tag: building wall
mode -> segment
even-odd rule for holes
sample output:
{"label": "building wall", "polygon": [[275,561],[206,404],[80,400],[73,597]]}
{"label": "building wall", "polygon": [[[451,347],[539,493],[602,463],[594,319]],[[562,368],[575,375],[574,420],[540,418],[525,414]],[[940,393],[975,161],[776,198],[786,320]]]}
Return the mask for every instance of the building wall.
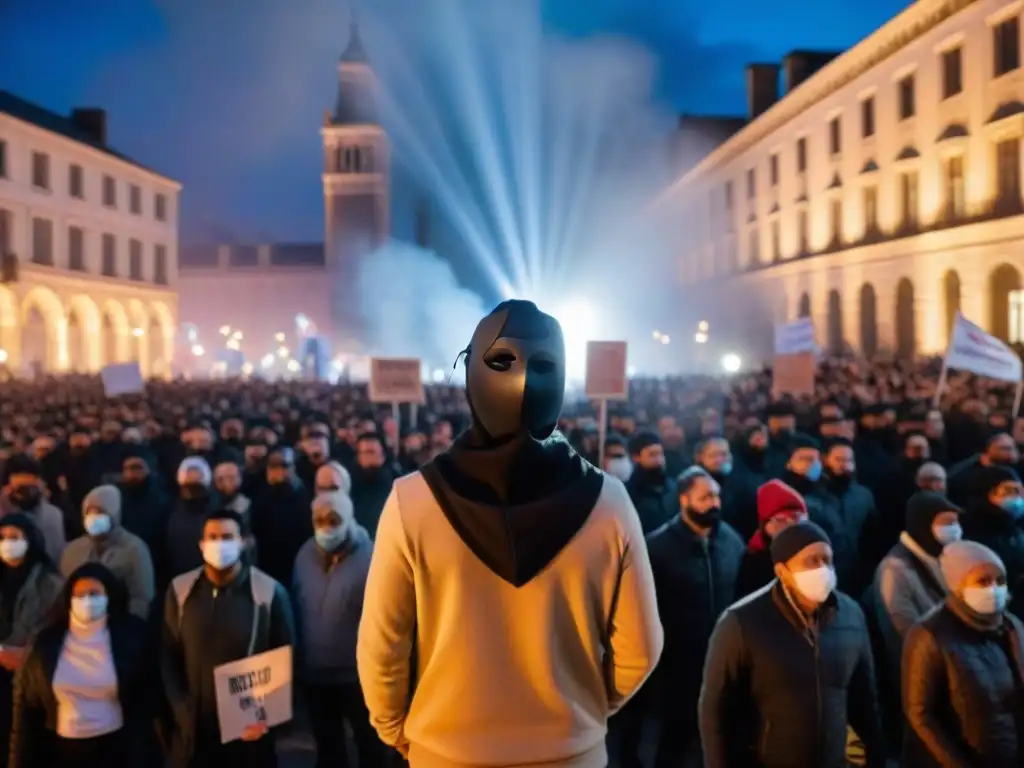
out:
{"label": "building wall", "polygon": [[[0,112],[0,239],[0,250],[18,257],[18,281],[0,287],[0,345],[11,370],[96,371],[106,363],[138,359],[146,375],[166,375],[171,371],[177,310],[178,183],[106,153]],[[113,237],[116,259],[104,275],[103,235]],[[104,177],[114,180],[115,205],[104,205]],[[81,168],[80,196],[71,194],[72,166]],[[75,251],[71,229],[81,232],[81,248]],[[164,200],[162,221],[156,215],[157,196]],[[156,253],[163,253],[164,270],[158,272]],[[131,252],[140,254],[132,271]],[[46,164],[45,178],[36,169]],[[133,196],[140,206],[131,210]]]}
{"label": "building wall", "polygon": [[[678,278],[684,296],[742,297],[745,313],[737,317],[736,302],[709,301],[705,311],[756,354],[769,352],[771,323],[795,319],[808,302],[822,345],[874,351],[939,352],[946,346],[949,317],[956,309],[993,331],[1016,341],[1018,330],[1009,326],[1009,292],[1024,286],[1024,222],[1021,217],[1021,179],[1024,175],[1024,76],[1020,0],[920,0],[864,41],[823,68],[682,177],[662,202],[683,233]],[[1001,75],[996,73],[997,28],[1006,21],[1017,26],[1016,45],[1000,49],[1017,65]],[[959,50],[961,89],[951,95],[948,61],[947,52]],[[900,103],[909,77],[913,83],[912,115]],[[865,100],[873,100],[873,131],[864,131]],[[832,146],[833,121],[838,121],[839,147]],[[802,170],[798,161],[801,141],[807,154]]]}

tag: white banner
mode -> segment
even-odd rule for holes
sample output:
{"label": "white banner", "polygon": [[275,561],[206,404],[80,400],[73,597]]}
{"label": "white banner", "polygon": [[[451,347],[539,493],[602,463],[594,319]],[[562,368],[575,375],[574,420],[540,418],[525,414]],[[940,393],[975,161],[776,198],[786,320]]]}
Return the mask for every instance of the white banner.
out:
{"label": "white banner", "polygon": [[293,658],[291,645],[215,667],[213,671],[218,716],[223,744],[240,739],[247,726],[263,722],[270,728],[292,720],[292,690]]}
{"label": "white banner", "polygon": [[964,370],[989,378],[1017,383],[1021,382],[1022,367],[1021,360],[1013,350],[1003,342],[989,334],[957,313],[954,323],[951,341],[946,353],[945,364],[948,368]]}
{"label": "white banner", "polygon": [[805,317],[793,322],[775,326],[775,355],[792,355],[810,352],[817,352],[817,348],[813,323],[811,319]]}

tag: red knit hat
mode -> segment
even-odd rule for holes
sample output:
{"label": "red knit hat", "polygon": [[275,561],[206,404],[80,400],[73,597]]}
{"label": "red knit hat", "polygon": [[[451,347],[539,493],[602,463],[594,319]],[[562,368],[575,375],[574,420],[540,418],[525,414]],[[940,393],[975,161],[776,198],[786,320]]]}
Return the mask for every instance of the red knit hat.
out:
{"label": "red knit hat", "polygon": [[795,517],[806,517],[808,513],[805,501],[801,494],[790,486],[778,479],[773,479],[759,487],[757,493],[757,513],[759,528],[752,537],[749,543],[749,551],[756,552],[765,549],[767,544],[763,532],[763,525],[776,516],[787,513]]}

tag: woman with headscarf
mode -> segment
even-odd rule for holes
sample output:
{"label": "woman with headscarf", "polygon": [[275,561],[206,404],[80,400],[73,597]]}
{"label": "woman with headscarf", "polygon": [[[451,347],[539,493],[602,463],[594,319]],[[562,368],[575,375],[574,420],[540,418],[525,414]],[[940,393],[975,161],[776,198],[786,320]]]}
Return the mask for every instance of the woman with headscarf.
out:
{"label": "woman with headscarf", "polygon": [[4,741],[0,764],[6,764],[6,742],[9,737],[11,723],[14,673],[20,667],[30,641],[45,623],[51,609],[60,596],[63,580],[47,553],[44,539],[37,526],[24,514],[14,513],[0,519],[0,668],[0,732]]}
{"label": "woman with headscarf", "polygon": [[1008,600],[1007,571],[1000,557],[988,547],[970,540],[947,544],[940,558],[942,573],[949,591],[943,606],[909,630],[904,646],[902,666],[902,700],[907,724],[902,765],[906,768],[933,768],[981,766],[988,768],[1018,768],[1024,761],[1024,624],[1006,610]]}
{"label": "woman with headscarf", "polygon": [[8,768],[31,768],[54,765],[66,768],[141,767],[141,738],[152,716],[152,674],[148,674],[145,651],[146,631],[144,622],[128,612],[128,595],[122,584],[107,567],[90,561],[76,569],[67,580],[59,613],[39,634],[16,678]]}

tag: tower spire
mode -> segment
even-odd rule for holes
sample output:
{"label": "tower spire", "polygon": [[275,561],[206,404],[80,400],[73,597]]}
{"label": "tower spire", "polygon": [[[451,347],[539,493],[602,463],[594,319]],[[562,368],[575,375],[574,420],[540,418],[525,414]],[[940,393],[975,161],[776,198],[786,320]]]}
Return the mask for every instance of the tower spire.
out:
{"label": "tower spire", "polygon": [[354,1],[350,13],[350,35],[347,47],[341,57],[341,62],[353,64],[364,64],[368,63],[366,53],[362,41],[358,19],[358,12]]}

